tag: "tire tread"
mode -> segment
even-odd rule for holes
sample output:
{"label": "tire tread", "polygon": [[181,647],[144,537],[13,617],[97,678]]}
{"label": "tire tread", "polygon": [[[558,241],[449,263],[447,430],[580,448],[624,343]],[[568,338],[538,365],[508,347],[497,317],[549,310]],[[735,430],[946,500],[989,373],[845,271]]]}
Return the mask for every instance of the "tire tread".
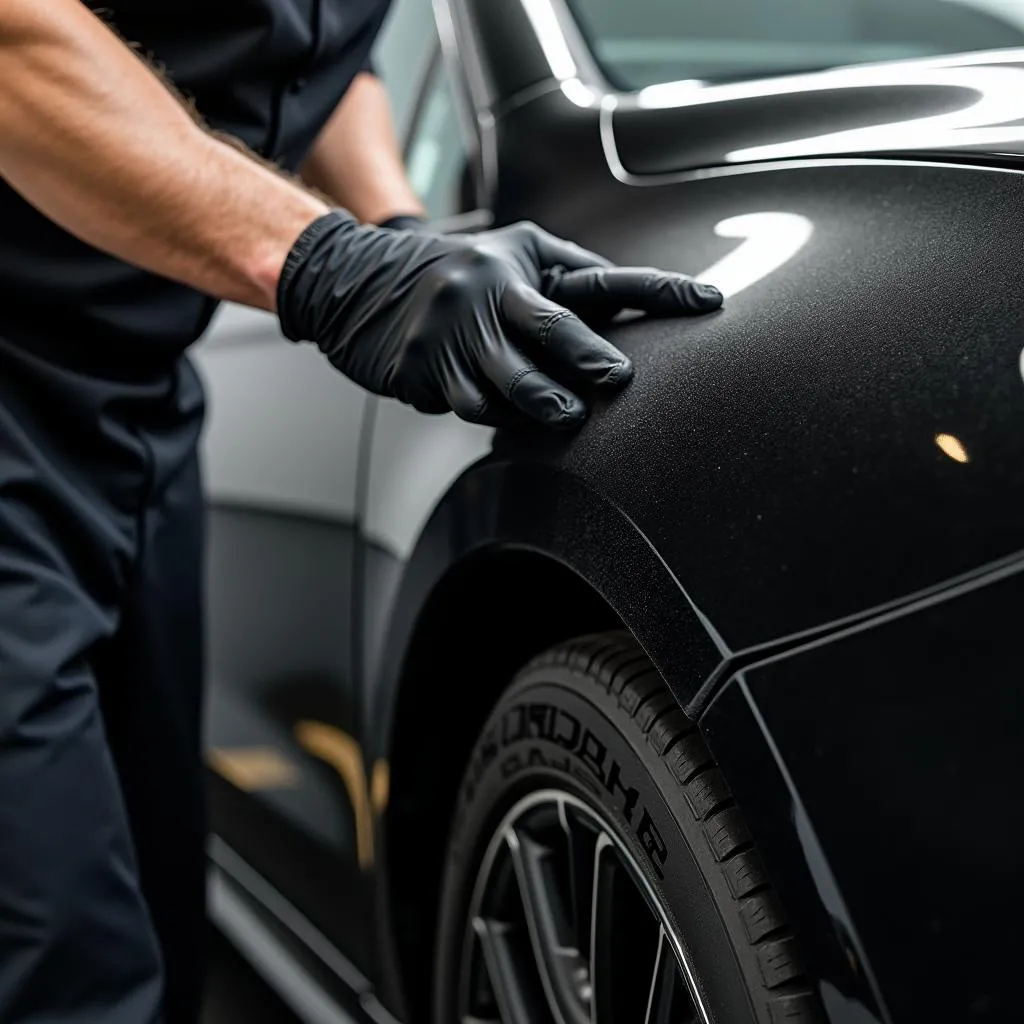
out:
{"label": "tire tread", "polygon": [[663,760],[677,783],[692,817],[701,827],[737,909],[759,969],[771,1024],[820,1024],[825,1019],[799,955],[796,939],[727,783],[695,723],[684,715],[658,672],[630,634],[624,631],[581,637],[546,652],[532,661],[525,671],[551,666],[562,666],[594,682],[616,698],[620,710],[635,723],[651,750]]}

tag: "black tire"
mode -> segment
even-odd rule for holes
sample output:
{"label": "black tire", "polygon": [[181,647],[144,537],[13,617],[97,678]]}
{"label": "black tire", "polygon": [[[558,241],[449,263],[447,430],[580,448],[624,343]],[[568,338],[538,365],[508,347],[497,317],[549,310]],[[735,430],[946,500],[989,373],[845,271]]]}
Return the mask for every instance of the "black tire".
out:
{"label": "black tire", "polygon": [[434,1008],[434,1024],[462,1024],[460,975],[471,970],[473,934],[468,933],[470,908],[479,906],[481,866],[491,862],[494,832],[535,791],[564,793],[596,813],[610,833],[632,853],[633,868],[639,868],[664,915],[673,924],[692,972],[706,1018],[716,1024],[818,1024],[823,1018],[781,906],[726,783],[696,727],[683,714],[651,662],[628,634],[616,632],[581,638],[551,649],[525,667],[502,695],[474,748],[457,802],[441,894]]}

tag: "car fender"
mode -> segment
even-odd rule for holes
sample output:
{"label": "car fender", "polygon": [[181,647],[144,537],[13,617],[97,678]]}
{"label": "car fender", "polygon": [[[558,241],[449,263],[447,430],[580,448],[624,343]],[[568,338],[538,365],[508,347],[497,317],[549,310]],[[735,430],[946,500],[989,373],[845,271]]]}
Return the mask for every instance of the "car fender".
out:
{"label": "car fender", "polygon": [[[652,264],[706,277],[727,292],[723,310],[706,316],[662,321],[635,320],[607,332],[633,358],[637,377],[625,392],[599,409],[571,440],[500,435],[499,451],[509,459],[532,458],[570,472],[617,507],[646,536],[733,656],[823,633],[978,572],[1024,550],[1024,379],[1024,280],[1019,269],[1020,222],[1024,207],[1024,173],[948,165],[853,160],[771,165],[685,177],[673,186],[631,187],[610,184],[564,208],[557,192],[519,211],[623,264]],[[586,202],[602,214],[588,219],[577,208]]]}
{"label": "car fender", "polygon": [[[445,583],[475,559],[516,550],[559,565],[581,580],[636,636],[687,711],[699,715],[735,667],[772,651],[784,651],[961,585],[1023,551],[1024,384],[1020,372],[1024,327],[1024,283],[1019,272],[1019,233],[1009,230],[1024,210],[1024,174],[950,165],[840,160],[710,172],[649,189],[605,182],[563,203],[557,189],[505,212],[532,218],[622,263],[655,265],[706,276],[726,292],[724,310],[704,317],[619,323],[607,332],[634,360],[637,378],[622,395],[599,399],[584,429],[570,435],[498,433],[492,452],[462,475],[441,499],[398,574],[384,636],[371,730],[382,751],[388,748],[399,689],[418,625],[445,595]],[[839,989],[854,993],[865,981],[848,978]]]}

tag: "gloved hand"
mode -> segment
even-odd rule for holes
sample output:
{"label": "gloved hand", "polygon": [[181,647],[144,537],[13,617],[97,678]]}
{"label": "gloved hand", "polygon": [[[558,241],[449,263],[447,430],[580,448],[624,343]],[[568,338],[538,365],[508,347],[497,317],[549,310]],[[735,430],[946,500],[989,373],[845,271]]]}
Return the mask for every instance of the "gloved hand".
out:
{"label": "gloved hand", "polygon": [[428,230],[427,222],[422,218],[418,216],[410,214],[399,214],[378,223],[378,227],[394,230]]}
{"label": "gloved hand", "polygon": [[337,369],[372,392],[396,398],[426,413],[454,412],[470,422],[499,426],[522,421],[509,406],[550,427],[571,428],[583,422],[587,408],[575,392],[622,387],[633,377],[628,357],[592,330],[626,308],[663,316],[707,313],[722,305],[721,293],[684,276],[646,268],[615,268],[602,258],[527,223],[473,235],[445,236],[362,226],[341,210],[315,220],[297,241],[285,263],[278,287],[278,315],[287,338],[314,341]]}

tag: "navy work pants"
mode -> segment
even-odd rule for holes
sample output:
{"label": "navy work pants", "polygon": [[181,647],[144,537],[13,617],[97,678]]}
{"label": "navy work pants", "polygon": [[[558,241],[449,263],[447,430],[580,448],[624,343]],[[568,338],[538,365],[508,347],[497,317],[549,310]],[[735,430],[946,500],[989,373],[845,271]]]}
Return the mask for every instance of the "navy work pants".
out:
{"label": "navy work pants", "polygon": [[204,961],[204,823],[199,734],[201,685],[200,560],[202,517],[196,446],[202,418],[202,392],[194,372],[184,359],[104,367],[84,342],[74,360],[52,358],[44,345],[0,338],[0,1021],[4,1024],[194,1024],[198,1016]]}

